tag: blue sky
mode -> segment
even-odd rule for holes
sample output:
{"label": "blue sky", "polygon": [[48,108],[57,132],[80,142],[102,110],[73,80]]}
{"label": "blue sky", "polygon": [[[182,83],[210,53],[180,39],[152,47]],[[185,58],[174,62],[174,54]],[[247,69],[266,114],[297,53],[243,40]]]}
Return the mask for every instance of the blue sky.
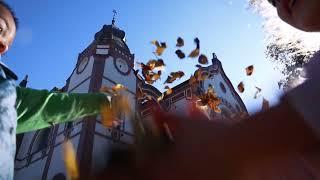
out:
{"label": "blue sky", "polygon": [[[184,38],[186,45],[183,50],[188,53],[194,48],[193,39],[197,36],[201,42],[201,52],[205,54],[211,59],[212,52],[216,53],[222,62],[224,70],[235,87],[240,81],[244,81],[247,90],[241,96],[250,112],[253,112],[261,107],[262,98],[254,99],[255,85],[263,89],[263,96],[273,104],[277,102],[280,92],[277,83],[282,74],[273,69],[273,65],[265,58],[264,34],[261,27],[262,19],[247,10],[246,0],[164,0],[160,1],[150,0],[131,1],[117,0],[31,0],[25,1],[15,0],[6,1],[12,6],[20,20],[20,28],[15,42],[10,50],[2,59],[6,64],[14,70],[21,79],[27,74],[29,75],[29,86],[38,89],[50,89],[55,86],[62,87],[75,66],[78,54],[88,45],[92,42],[94,34],[105,24],[111,24],[112,10],[116,8],[118,12],[116,25],[126,32],[127,44],[136,57],[136,61],[143,62],[155,57],[152,53],[154,49],[150,42],[152,40],[166,41],[169,47],[163,56],[167,65],[166,74],[172,71],[183,70],[186,74],[187,79],[195,69],[196,59],[179,60],[174,54],[176,37],[180,36]],[[244,70],[245,66],[255,64],[256,71],[252,77],[246,77]],[[183,82],[183,79],[177,83]]]}

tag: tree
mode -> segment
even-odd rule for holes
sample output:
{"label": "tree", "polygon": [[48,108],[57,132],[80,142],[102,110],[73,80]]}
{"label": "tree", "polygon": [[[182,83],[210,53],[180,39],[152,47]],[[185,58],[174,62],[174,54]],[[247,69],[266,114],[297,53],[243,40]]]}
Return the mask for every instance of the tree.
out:
{"label": "tree", "polygon": [[280,80],[279,84],[279,88],[282,88],[286,91],[296,86],[299,82],[303,73],[302,67],[313,55],[319,47],[320,43],[319,35],[315,34],[307,33],[297,30],[283,22],[278,17],[274,8],[265,0],[248,0],[249,9],[262,16],[263,20],[263,26],[262,26],[266,36],[266,49],[265,53],[267,58],[271,60],[284,76],[282,80]]}

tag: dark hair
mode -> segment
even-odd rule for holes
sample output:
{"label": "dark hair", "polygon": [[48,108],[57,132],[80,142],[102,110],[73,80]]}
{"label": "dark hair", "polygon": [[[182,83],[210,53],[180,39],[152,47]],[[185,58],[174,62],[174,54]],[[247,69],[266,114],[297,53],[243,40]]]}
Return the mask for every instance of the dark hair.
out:
{"label": "dark hair", "polygon": [[11,14],[14,20],[14,22],[17,30],[18,28],[19,22],[18,24],[19,21],[17,17],[16,18],[15,13],[12,9],[7,3],[2,0],[0,0],[0,5],[6,8]]}

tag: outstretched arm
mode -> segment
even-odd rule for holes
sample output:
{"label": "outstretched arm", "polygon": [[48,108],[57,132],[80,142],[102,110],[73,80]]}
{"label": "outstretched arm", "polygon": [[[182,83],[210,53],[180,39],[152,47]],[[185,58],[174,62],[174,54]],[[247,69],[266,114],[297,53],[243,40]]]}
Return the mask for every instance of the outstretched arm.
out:
{"label": "outstretched arm", "polygon": [[16,105],[18,116],[18,120],[17,133],[21,133],[35,130],[45,128],[51,125],[70,121],[85,117],[86,116],[96,115],[100,113],[101,106],[108,105],[110,104],[104,94],[98,93],[81,94],[79,93],[56,93],[50,92],[46,90],[36,90],[28,88],[23,88],[17,87],[17,98]]}
{"label": "outstretched arm", "polygon": [[177,117],[173,115],[165,115],[158,113],[155,117],[160,121],[165,121],[170,127],[174,127],[171,131],[174,138],[174,144],[169,151],[161,153],[156,157],[145,163],[149,171],[143,175],[151,179],[192,179],[196,178],[201,179],[233,179],[243,164],[259,161],[263,159],[270,159],[284,156],[290,154],[303,152],[318,143],[318,139],[300,114],[285,100],[279,105],[272,108],[268,111],[255,115],[237,124],[230,126],[221,125],[194,117],[189,119]]}

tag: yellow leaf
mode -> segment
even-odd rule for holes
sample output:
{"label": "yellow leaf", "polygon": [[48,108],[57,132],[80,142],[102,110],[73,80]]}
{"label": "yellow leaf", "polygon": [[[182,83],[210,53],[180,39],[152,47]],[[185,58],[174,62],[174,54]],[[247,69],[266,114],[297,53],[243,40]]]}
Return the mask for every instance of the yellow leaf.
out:
{"label": "yellow leaf", "polygon": [[163,100],[164,96],[164,94],[163,94],[157,98],[157,100],[158,102],[162,100]]}
{"label": "yellow leaf", "polygon": [[173,90],[168,86],[165,87],[165,89],[167,89],[166,93],[165,91],[166,95],[168,95],[172,94]]}
{"label": "yellow leaf", "polygon": [[164,42],[159,43],[159,42],[155,40],[150,42],[156,46],[156,52],[155,50],[156,55],[161,56],[162,55],[164,51],[167,47],[166,43]]}
{"label": "yellow leaf", "polygon": [[122,90],[126,90],[126,87],[124,85],[120,84],[116,84],[116,85],[112,87],[112,90],[116,92],[118,92]]}
{"label": "yellow leaf", "polygon": [[159,56],[161,56],[163,53],[165,49],[166,48],[161,47],[157,47],[156,51],[154,52]]}
{"label": "yellow leaf", "polygon": [[67,173],[68,178],[66,179],[73,180],[78,179],[79,177],[78,164],[77,166],[76,154],[72,144],[70,141],[66,141],[64,144],[63,148],[64,152],[64,160]]}

